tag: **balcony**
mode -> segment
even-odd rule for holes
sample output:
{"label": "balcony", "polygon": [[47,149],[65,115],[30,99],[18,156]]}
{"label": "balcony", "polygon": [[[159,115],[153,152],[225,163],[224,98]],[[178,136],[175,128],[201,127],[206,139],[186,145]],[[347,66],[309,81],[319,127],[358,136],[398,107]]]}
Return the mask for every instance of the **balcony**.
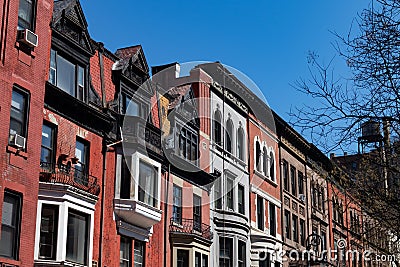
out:
{"label": "balcony", "polygon": [[204,241],[211,244],[213,236],[210,226],[203,223],[196,222],[192,219],[185,219],[183,218],[181,223],[176,223],[173,217],[170,220],[169,232],[172,240],[175,241],[183,239],[200,240]]}
{"label": "balcony", "polygon": [[138,226],[147,229],[151,227],[155,224],[161,221],[162,211],[158,209],[140,201],[133,199],[114,199],[114,210],[117,215],[125,222],[129,223],[129,224]]}
{"label": "balcony", "polygon": [[142,149],[150,155],[160,158],[162,154],[161,145],[161,130],[141,117],[131,116],[124,116],[120,119],[124,121],[123,122],[122,133],[124,142],[126,146],[134,146]]}
{"label": "balcony", "polygon": [[39,181],[42,182],[47,183],[62,184],[71,186],[89,193],[93,195],[98,196],[100,192],[100,187],[97,182],[97,178],[91,175],[86,174],[80,170],[64,164],[54,164],[43,162],[40,163],[41,171],[39,177]]}

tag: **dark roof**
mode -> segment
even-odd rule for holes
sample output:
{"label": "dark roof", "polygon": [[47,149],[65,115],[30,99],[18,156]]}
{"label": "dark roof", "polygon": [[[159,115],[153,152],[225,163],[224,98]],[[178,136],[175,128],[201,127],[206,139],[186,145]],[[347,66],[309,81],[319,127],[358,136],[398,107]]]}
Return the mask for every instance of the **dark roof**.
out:
{"label": "dark roof", "polygon": [[143,50],[141,45],[135,45],[133,46],[123,48],[119,48],[115,53],[116,56],[120,59],[115,66],[114,69],[118,69],[125,70],[129,65],[129,61],[135,62],[139,57],[139,52]]}
{"label": "dark roof", "polygon": [[255,115],[255,117],[271,130],[271,131],[276,132],[275,124],[273,116],[270,107],[263,101],[252,91],[237,77],[233,74],[225,67],[219,62],[212,63],[207,63],[198,65],[197,67],[202,69],[212,77],[214,81],[218,82],[222,86],[226,88],[233,93],[240,99],[248,106],[250,112]]}
{"label": "dark roof", "polygon": [[168,108],[169,110],[174,109],[180,102],[181,104],[182,99],[190,89],[191,88],[190,85],[186,85],[182,86],[177,86],[170,89],[167,93],[171,98],[172,99],[169,104]]}

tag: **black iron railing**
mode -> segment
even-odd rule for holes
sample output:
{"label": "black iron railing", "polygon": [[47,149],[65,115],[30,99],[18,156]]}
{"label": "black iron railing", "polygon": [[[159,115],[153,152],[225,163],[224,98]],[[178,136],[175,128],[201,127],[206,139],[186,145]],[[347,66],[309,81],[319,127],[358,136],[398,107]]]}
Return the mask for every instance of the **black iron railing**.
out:
{"label": "black iron railing", "polygon": [[169,229],[170,233],[187,234],[193,234],[201,237],[208,240],[212,240],[212,236],[211,227],[208,225],[203,223],[197,222],[192,219],[184,219],[184,218],[179,222],[178,223],[176,218],[171,218],[170,220],[170,224]]}
{"label": "black iron railing", "polygon": [[63,164],[55,164],[44,162],[40,163],[41,170],[39,178],[40,182],[58,183],[67,184],[75,187],[95,195],[98,196],[100,192],[100,187],[97,182],[97,178],[79,169]]}

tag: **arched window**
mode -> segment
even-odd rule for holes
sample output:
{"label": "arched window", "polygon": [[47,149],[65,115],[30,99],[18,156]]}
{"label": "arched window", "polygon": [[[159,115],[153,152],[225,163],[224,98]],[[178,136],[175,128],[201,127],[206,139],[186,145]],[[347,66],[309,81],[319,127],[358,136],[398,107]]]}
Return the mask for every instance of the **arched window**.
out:
{"label": "arched window", "polygon": [[268,174],[268,154],[267,149],[265,146],[263,149],[263,172],[266,177]]}
{"label": "arched window", "polygon": [[214,142],[218,145],[221,145],[222,143],[221,137],[222,133],[221,118],[222,118],[221,114],[222,113],[218,110],[214,112],[213,129],[213,138]]}
{"label": "arched window", "polygon": [[256,169],[259,171],[261,171],[261,151],[260,144],[257,140],[256,143]]}
{"label": "arched window", "polygon": [[238,130],[237,137],[237,145],[238,143],[237,152],[237,156],[239,159],[244,161],[245,156],[244,151],[245,153],[245,145],[244,132],[242,127],[241,126]]}
{"label": "arched window", "polygon": [[233,128],[233,123],[231,119],[228,119],[226,123],[226,131],[225,144],[225,148],[229,153],[233,153],[232,148]]}
{"label": "arched window", "polygon": [[275,163],[274,156],[273,152],[270,152],[270,172],[269,172],[271,180],[274,181],[275,181]]}

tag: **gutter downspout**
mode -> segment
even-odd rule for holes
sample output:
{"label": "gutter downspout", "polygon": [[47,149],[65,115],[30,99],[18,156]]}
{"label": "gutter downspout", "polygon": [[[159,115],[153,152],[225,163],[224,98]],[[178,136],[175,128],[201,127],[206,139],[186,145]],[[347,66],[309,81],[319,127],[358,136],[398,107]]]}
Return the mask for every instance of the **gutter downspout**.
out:
{"label": "gutter downspout", "polygon": [[99,245],[99,261],[98,266],[102,266],[103,246],[103,238],[104,220],[105,200],[105,193],[106,183],[107,159],[106,159],[108,148],[106,144],[105,138],[103,138],[103,142],[102,147],[103,145],[102,151],[103,157],[103,161],[102,182],[102,189],[101,193],[102,195],[101,199],[102,203],[100,218],[100,226]]}
{"label": "gutter downspout", "polygon": [[165,211],[164,222],[164,267],[167,267],[167,233],[168,211],[167,212],[168,204],[168,194],[169,190],[170,172],[170,163],[168,163],[168,171],[165,188],[166,188],[165,192],[165,196],[164,201],[165,201],[164,206]]}
{"label": "gutter downspout", "polygon": [[104,44],[100,42],[98,44],[98,53],[100,72],[100,80],[102,96],[102,107],[105,108],[107,107],[106,96],[104,78],[104,65],[103,58],[104,48]]}

